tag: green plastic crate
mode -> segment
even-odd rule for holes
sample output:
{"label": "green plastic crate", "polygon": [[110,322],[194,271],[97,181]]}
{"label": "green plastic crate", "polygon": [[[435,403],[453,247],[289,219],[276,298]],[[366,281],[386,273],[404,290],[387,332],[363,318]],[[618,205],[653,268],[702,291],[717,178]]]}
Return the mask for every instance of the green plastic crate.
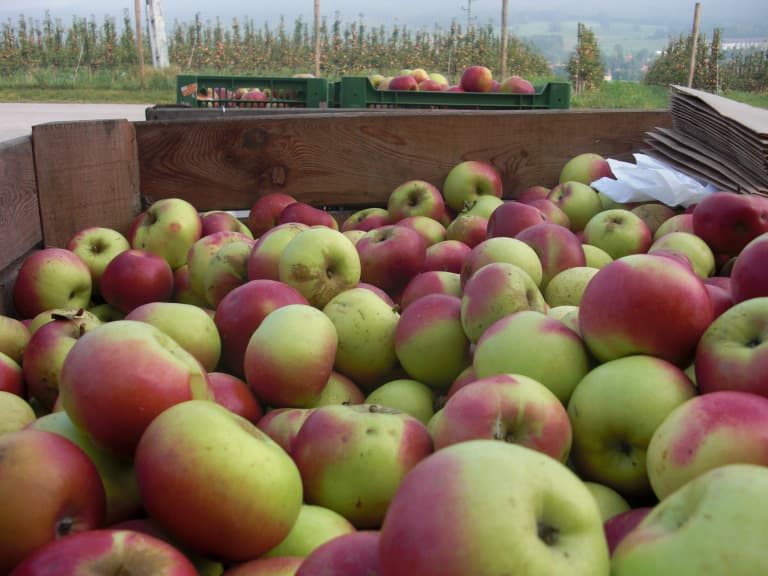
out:
{"label": "green plastic crate", "polygon": [[535,94],[487,93],[436,91],[410,91],[380,90],[375,88],[368,77],[343,77],[339,83],[336,105],[343,108],[399,108],[470,109],[490,110],[497,109],[568,109],[570,105],[570,82],[550,82],[537,88]]}
{"label": "green plastic crate", "polygon": [[[328,107],[329,94],[328,81],[323,78],[269,77],[249,77],[181,75],[176,78],[177,89],[176,93],[177,103],[199,108],[322,108]],[[257,88],[268,97],[262,100],[248,100],[240,97],[238,91],[252,88]]]}

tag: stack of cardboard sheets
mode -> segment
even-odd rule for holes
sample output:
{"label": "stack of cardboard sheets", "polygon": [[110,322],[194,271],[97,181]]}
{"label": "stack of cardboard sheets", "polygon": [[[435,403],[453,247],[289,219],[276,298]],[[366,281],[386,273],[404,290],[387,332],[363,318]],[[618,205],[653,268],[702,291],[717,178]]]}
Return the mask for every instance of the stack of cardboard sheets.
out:
{"label": "stack of cardboard sheets", "polygon": [[672,86],[670,110],[672,115],[672,129],[658,128],[646,134],[645,142],[650,146],[648,154],[699,180],[721,189],[735,192],[768,195],[768,110],[736,102],[730,99],[700,91],[679,86]]}

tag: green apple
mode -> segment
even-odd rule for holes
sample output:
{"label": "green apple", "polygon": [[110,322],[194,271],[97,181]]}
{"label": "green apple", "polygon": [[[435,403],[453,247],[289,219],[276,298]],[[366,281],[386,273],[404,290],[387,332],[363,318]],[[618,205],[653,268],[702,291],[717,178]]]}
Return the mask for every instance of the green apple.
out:
{"label": "green apple", "polygon": [[768,522],[768,509],[760,504],[768,499],[768,469],[764,466],[744,464],[729,464],[710,471],[688,482],[655,506],[643,520],[623,538],[613,553],[611,575],[616,576],[680,576],[684,575],[709,576],[724,574],[731,576],[749,576],[768,573],[768,558],[764,550],[764,529]]}
{"label": "green apple", "polygon": [[676,210],[660,202],[644,202],[630,209],[631,211],[642,219],[648,226],[653,235],[664,222],[679,213]]}
{"label": "green apple", "polygon": [[514,264],[526,271],[537,286],[541,286],[542,278],[542,265],[538,255],[531,246],[520,240],[504,236],[489,238],[474,246],[465,258],[460,272],[461,276],[461,282],[462,288],[472,275],[483,266],[495,262],[505,262]]}
{"label": "green apple", "polygon": [[559,177],[559,182],[577,181],[589,185],[593,182],[603,177],[611,177],[612,173],[610,165],[606,159],[599,154],[592,152],[584,152],[576,155],[570,158],[562,167]]}
{"label": "green apple", "polygon": [[579,307],[575,305],[562,305],[560,306],[550,307],[547,311],[548,316],[561,322],[577,334],[579,334],[578,321],[578,317]]}
{"label": "green apple", "polygon": [[473,358],[473,366],[478,379],[500,374],[519,374],[535,379],[551,390],[563,403],[567,403],[574,389],[591,368],[591,360],[585,345],[577,334],[561,322],[539,311],[520,311],[502,318],[488,329],[477,342]]}
{"label": "green apple", "polygon": [[583,377],[574,390],[568,404],[568,410],[573,429],[573,446],[571,457],[582,478],[598,482],[616,490],[625,497],[650,495],[651,491],[646,464],[646,456],[652,436],[669,414],[696,394],[694,386],[680,368],[665,360],[651,356],[637,355],[606,362],[596,367]]}
{"label": "green apple", "polygon": [[149,515],[184,545],[229,562],[249,561],[275,547],[287,537],[296,522],[302,506],[302,483],[297,467],[286,452],[253,424],[216,403],[204,400],[190,400],[168,409],[152,421],[137,446],[134,463],[142,501]]}
{"label": "green apple", "polygon": [[31,336],[29,328],[18,319],[11,316],[4,315],[0,315],[0,353],[5,354],[16,362],[20,364],[24,349]]}
{"label": "green apple", "polygon": [[624,497],[617,491],[609,487],[599,483],[588,481],[583,482],[595,498],[598,504],[603,522],[619,514],[630,510],[630,505]]}
{"label": "green apple", "polygon": [[65,247],[77,254],[86,264],[90,270],[93,282],[94,291],[98,291],[99,282],[102,274],[107,265],[115,255],[131,248],[129,241],[121,232],[112,228],[97,226],[83,228],[72,236]]}
{"label": "green apple", "polygon": [[426,425],[433,415],[436,397],[433,389],[421,382],[411,379],[404,378],[389,381],[379,386],[366,397],[364,403],[369,404],[377,404],[389,408],[400,410],[416,418]]}
{"label": "green apple", "polygon": [[382,383],[384,378],[391,373],[397,362],[395,351],[395,332],[400,316],[396,310],[373,291],[363,287],[355,287],[343,291],[330,300],[322,310],[334,324],[338,337],[338,345],[333,368],[348,377],[357,385],[369,390]]}
{"label": "green apple", "polygon": [[129,312],[124,319],[140,321],[153,325],[171,337],[202,364],[206,371],[213,371],[217,368],[221,354],[221,341],[219,333],[213,318],[205,309],[193,305],[173,302],[152,302],[140,306]]}
{"label": "green apple", "polygon": [[203,294],[209,308],[216,309],[219,303],[229,292],[247,281],[247,265],[254,242],[250,240],[243,240],[225,244],[217,251],[209,263],[203,275]]}
{"label": "green apple", "polygon": [[578,306],[582,296],[587,286],[594,275],[598,272],[598,268],[584,267],[572,267],[564,270],[555,275],[547,285],[544,294],[544,299],[550,307],[554,307],[566,305]]}
{"label": "green apple", "polygon": [[609,572],[609,555],[598,504],[581,480],[563,464],[544,454],[522,446],[491,440],[470,440],[438,450],[418,464],[405,479],[392,502],[381,530],[379,547],[382,576],[488,576],[504,574],[591,576],[607,576]]}
{"label": "green apple", "polygon": [[181,198],[164,198],[155,201],[135,218],[127,236],[132,248],[154,253],[164,257],[173,270],[187,262],[187,255],[193,244],[201,238],[202,228],[201,218],[196,208],[189,202]]}
{"label": "green apple", "polygon": [[447,206],[455,212],[460,212],[477,200],[482,195],[502,196],[502,182],[500,174],[496,168],[488,162],[473,160],[467,160],[454,165],[449,171],[443,183],[442,190]]}
{"label": "green apple", "polygon": [[279,263],[280,255],[289,242],[302,231],[309,229],[308,225],[296,222],[279,224],[265,231],[256,241],[252,249],[247,265],[248,280],[262,279],[279,280]]}
{"label": "green apple", "polygon": [[325,507],[307,504],[302,504],[298,517],[291,530],[283,541],[263,555],[262,557],[307,557],[315,548],[336,537],[355,531],[355,527],[342,515]]}
{"label": "green apple", "polygon": [[211,262],[221,247],[228,243],[243,241],[250,241],[249,237],[239,232],[231,231],[219,231],[202,237],[192,244],[187,254],[186,263],[188,267],[189,283],[190,290],[201,297],[205,303],[205,275]]}
{"label": "green apple", "polygon": [[570,228],[574,233],[583,230],[589,220],[596,214],[603,210],[597,191],[587,184],[576,181],[564,181],[553,187],[547,197],[562,209],[568,217],[570,222]]}
{"label": "green apple", "polygon": [[501,198],[493,195],[481,195],[474,200],[467,203],[463,211],[460,213],[472,215],[478,215],[484,218],[488,219],[494,210],[505,202]]}
{"label": "green apple", "polygon": [[637,215],[627,209],[613,209],[609,210],[603,210],[594,215],[586,224],[583,231],[583,242],[600,248],[606,252],[614,259],[631,254],[647,252],[652,242],[652,234],[647,224]]}
{"label": "green apple", "polygon": [[647,252],[651,253],[657,250],[676,250],[686,255],[690,261],[696,274],[703,279],[713,275],[715,271],[715,258],[711,248],[704,240],[692,233],[688,232],[670,232],[653,241]]}
{"label": "green apple", "polygon": [[22,398],[26,397],[27,390],[22,368],[18,362],[4,353],[0,352],[0,391],[13,394]]}
{"label": "green apple", "polygon": [[336,371],[332,371],[326,384],[316,401],[309,406],[312,408],[326,405],[339,404],[358,404],[363,403],[365,397],[363,392],[358,385],[346,376]]}
{"label": "green apple", "polygon": [[321,309],[335,296],[346,289],[354,287],[361,280],[361,261],[355,246],[342,232],[323,226],[317,226],[301,232],[291,239],[282,251],[279,260],[279,280],[298,290],[314,306]]}
{"label": "green apple", "polygon": [[586,261],[586,266],[599,269],[613,261],[613,258],[604,250],[596,246],[584,242],[582,245]]}
{"label": "green apple", "polygon": [[34,421],[37,417],[33,408],[26,400],[19,395],[4,390],[0,390],[0,436],[11,432],[15,432],[21,430]]}

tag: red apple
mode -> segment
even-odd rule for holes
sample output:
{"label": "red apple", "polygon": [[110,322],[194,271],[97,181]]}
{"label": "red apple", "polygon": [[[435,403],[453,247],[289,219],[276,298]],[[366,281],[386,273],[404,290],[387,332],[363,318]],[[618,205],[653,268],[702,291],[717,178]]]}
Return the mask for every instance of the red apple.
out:
{"label": "red apple", "polygon": [[443,240],[428,247],[425,254],[424,271],[445,271],[459,273],[461,270],[466,258],[470,253],[472,249],[469,245],[464,242],[457,240]]}
{"label": "red apple", "polygon": [[693,211],[693,225],[694,233],[706,242],[715,254],[737,255],[751,240],[768,231],[768,198],[751,194],[741,194],[720,191],[710,194],[697,203]]}
{"label": "red apple", "polygon": [[261,235],[252,247],[246,267],[247,276],[249,280],[266,279],[279,281],[279,265],[280,255],[290,241],[301,232],[308,229],[308,225],[301,223],[286,223],[273,226]]}
{"label": "red apple", "polygon": [[491,92],[493,84],[493,77],[490,69],[481,65],[474,65],[466,68],[462,73],[460,81],[460,85],[464,91],[471,92]]}
{"label": "red apple", "polygon": [[518,94],[535,94],[535,89],[531,82],[518,75],[513,75],[501,81],[499,88],[499,92]]}
{"label": "red apple", "polygon": [[402,226],[388,225],[368,231],[358,242],[356,247],[359,255],[361,267],[361,281],[372,284],[388,292],[402,288],[412,277],[423,270],[426,253],[426,243],[421,235],[412,229]]}
{"label": "red apple", "polygon": [[638,525],[648,514],[653,508],[648,505],[643,507],[633,508],[610,518],[604,522],[604,530],[611,555],[618,545],[628,533]]}
{"label": "red apple", "polygon": [[489,238],[503,236],[514,238],[519,233],[526,228],[549,221],[546,216],[541,210],[532,205],[513,200],[505,202],[500,206],[495,209],[488,220],[487,235]]}
{"label": "red apple", "polygon": [[335,574],[347,576],[373,576],[381,574],[378,549],[379,541],[379,532],[372,530],[363,530],[339,536],[325,543],[317,548],[308,556],[304,560],[296,572],[296,576],[319,576],[325,574]]}
{"label": "red apple", "polygon": [[250,209],[247,224],[254,238],[258,238],[269,229],[277,225],[280,214],[287,205],[297,201],[293,196],[287,194],[274,192],[262,196],[255,200]]}
{"label": "red apple", "polygon": [[263,412],[261,405],[253,392],[244,380],[230,374],[222,372],[208,372],[207,378],[215,401],[224,407],[255,424],[262,418]]}
{"label": "red apple", "polygon": [[429,270],[418,274],[413,277],[404,288],[400,297],[400,307],[401,311],[405,310],[410,304],[419,298],[431,294],[444,294],[456,297],[461,297],[461,292],[460,277],[458,273],[444,270]]}
{"label": "red apple", "polygon": [[768,296],[768,267],[766,263],[768,259],[768,233],[763,233],[748,243],[735,259],[730,275],[730,282],[733,301],[737,303],[748,299]]}
{"label": "red apple", "polygon": [[485,240],[487,236],[488,219],[482,216],[473,214],[461,213],[454,217],[446,229],[446,239],[460,241],[472,248]]}
{"label": "red apple", "polygon": [[339,230],[339,224],[332,214],[322,209],[301,201],[297,201],[287,205],[280,214],[278,220],[278,224],[282,224],[291,222],[304,224],[308,226],[323,226],[331,228],[335,230]]}
{"label": "red apple", "polygon": [[390,81],[388,87],[389,90],[404,91],[418,91],[418,82],[411,74],[404,75],[406,74],[393,77]]}
{"label": "red apple", "polygon": [[353,230],[367,231],[391,223],[390,217],[390,213],[386,208],[378,207],[368,207],[356,211],[344,220],[340,228],[342,232],[347,232]]}
{"label": "red apple", "polygon": [[137,249],[132,249],[121,252],[112,259],[103,272],[100,285],[101,292],[105,301],[121,311],[126,313],[143,304],[159,301],[170,301],[173,294],[173,271],[165,258],[155,253]]}
{"label": "red apple", "polygon": [[543,223],[529,227],[517,234],[515,238],[528,244],[538,255],[542,269],[542,278],[540,286],[541,290],[545,290],[550,280],[559,273],[568,268],[586,265],[586,258],[582,247],[582,243],[576,234],[566,227],[552,223]]}

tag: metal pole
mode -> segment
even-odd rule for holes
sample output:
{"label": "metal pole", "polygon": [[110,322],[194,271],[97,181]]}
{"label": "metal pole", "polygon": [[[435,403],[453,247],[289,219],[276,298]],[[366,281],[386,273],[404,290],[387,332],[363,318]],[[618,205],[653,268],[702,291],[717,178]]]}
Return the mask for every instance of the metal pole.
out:
{"label": "metal pole", "polygon": [[693,81],[696,62],[696,58],[698,39],[699,31],[700,9],[700,2],[696,2],[695,6],[693,26],[691,51],[687,87],[691,88]]}

